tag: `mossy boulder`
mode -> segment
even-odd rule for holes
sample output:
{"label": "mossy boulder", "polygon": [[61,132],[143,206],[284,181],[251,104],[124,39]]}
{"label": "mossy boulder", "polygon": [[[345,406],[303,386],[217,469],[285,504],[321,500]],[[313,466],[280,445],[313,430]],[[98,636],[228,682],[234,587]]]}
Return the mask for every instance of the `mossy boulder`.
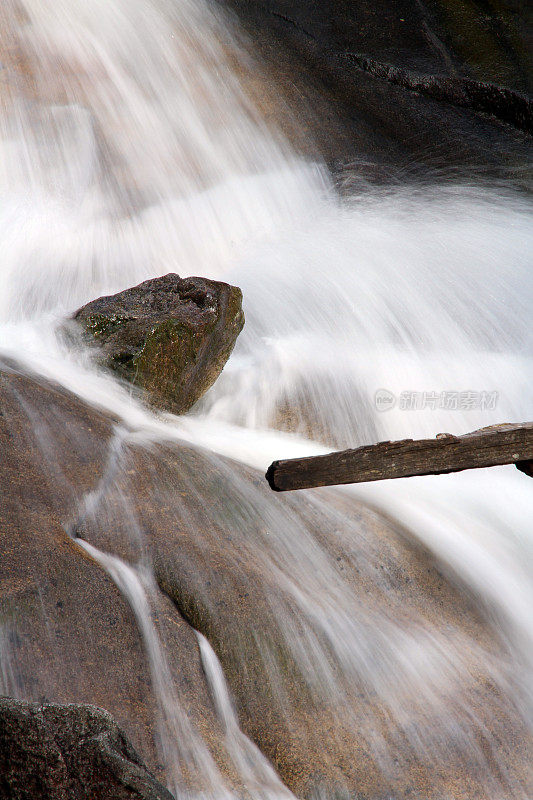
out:
{"label": "mossy boulder", "polygon": [[178,413],[186,412],[215,382],[231,353],[244,323],[241,289],[227,284],[199,277],[181,278],[174,273],[159,278],[151,279],[115,295],[102,297],[80,308],[74,316],[94,344],[100,348],[102,363],[145,391],[147,400],[155,407]]}

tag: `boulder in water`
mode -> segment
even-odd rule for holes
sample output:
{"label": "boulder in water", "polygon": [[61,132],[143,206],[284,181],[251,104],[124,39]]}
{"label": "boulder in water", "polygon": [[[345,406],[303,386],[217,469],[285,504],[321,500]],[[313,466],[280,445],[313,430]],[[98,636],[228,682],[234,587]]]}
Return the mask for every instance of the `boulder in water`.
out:
{"label": "boulder in water", "polygon": [[115,295],[102,297],[89,303],[78,310],[74,317],[101,349],[103,363],[129,381],[145,390],[148,401],[156,407],[178,413],[186,412],[211,386],[218,377],[231,353],[244,323],[241,289],[228,284],[199,277],[181,278],[174,273],[159,278],[151,279]]}
{"label": "boulder in water", "polygon": [[80,800],[84,798],[113,798],[120,800],[172,800],[172,796],[149,772],[110,714],[103,710],[89,705],[32,704],[10,698],[0,698],[0,796],[17,800]]}

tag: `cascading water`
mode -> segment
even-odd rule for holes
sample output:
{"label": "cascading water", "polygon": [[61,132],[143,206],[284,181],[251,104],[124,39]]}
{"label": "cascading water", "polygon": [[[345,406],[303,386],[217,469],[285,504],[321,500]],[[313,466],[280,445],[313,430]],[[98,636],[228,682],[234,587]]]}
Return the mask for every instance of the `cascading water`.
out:
{"label": "cascading water", "polygon": [[[497,422],[532,418],[529,254],[533,245],[529,200],[509,192],[469,186],[388,191],[368,190],[347,200],[338,198],[323,167],[298,161],[283,138],[264,123],[245,78],[254,68],[212,9],[193,0],[27,1],[6,3],[0,12],[8,77],[2,84],[0,218],[1,264],[0,351],[118,416],[141,444],[187,441],[204,449],[238,511],[225,523],[224,510],[212,505],[204,478],[185,465],[180,494],[154,476],[153,493],[202,546],[202,555],[188,554],[202,602],[216,624],[216,587],[205,580],[219,536],[231,529],[238,550],[255,565],[268,619],[256,640],[275,697],[285,692],[276,650],[286,648],[313,704],[338,716],[347,732],[357,727],[349,711],[359,695],[380,700],[386,730],[401,730],[422,767],[456,752],[485,775],[480,781],[488,797],[528,798],[524,781],[506,768],[494,737],[473,702],[473,662],[481,666],[503,697],[501,715],[518,705],[529,729],[533,728],[533,665],[531,491],[527,478],[510,468],[422,479],[282,499],[259,490],[246,472],[234,474],[220,454],[264,471],[272,459],[397,437],[457,433]],[[155,416],[92,363],[89,355],[64,344],[61,321],[82,303],[168,271],[222,278],[243,288],[247,324],[226,370],[195,410],[185,417]],[[392,566],[384,574],[373,542],[346,509],[354,496],[394,517],[437,558],[442,569],[483,612],[508,656],[474,644],[452,625],[442,628],[393,592]],[[105,482],[79,512],[88,529],[83,546],[110,574],[135,611],[159,699],[168,762],[186,725],[172,691],[140,576],[149,551],[130,507],[134,489],[120,489],[130,565],[116,557],[124,545],[118,532],[98,551],[89,539],[119,528]],[[198,634],[204,666],[235,766],[252,797],[289,793],[239,729],[216,657],[206,639]],[[394,735],[377,731],[378,717],[369,711],[367,729],[358,728],[384,774],[394,774]],[[203,760],[205,794],[223,796],[227,788],[201,742],[175,761]],[[131,472],[131,455],[120,440],[109,461],[119,483]],[[3,684],[13,683],[13,668],[1,634],[0,661]],[[369,596],[363,603],[339,563],[356,570]],[[172,790],[181,791],[178,763],[167,770]],[[389,401],[385,412],[375,405],[380,390]],[[412,709],[425,721],[413,730]]]}

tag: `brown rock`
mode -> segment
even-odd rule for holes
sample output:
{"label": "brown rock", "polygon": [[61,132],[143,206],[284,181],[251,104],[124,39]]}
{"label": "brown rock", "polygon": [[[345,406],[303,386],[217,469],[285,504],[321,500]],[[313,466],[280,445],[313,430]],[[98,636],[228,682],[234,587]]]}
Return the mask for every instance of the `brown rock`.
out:
{"label": "brown rock", "polygon": [[[93,704],[110,712],[148,767],[162,783],[171,783],[173,764],[167,760],[160,734],[160,711],[145,645],[132,610],[109,576],[73,540],[68,533],[84,507],[84,500],[105,478],[115,419],[91,408],[62,388],[23,372],[14,364],[0,363],[0,692],[23,700],[56,703]],[[239,786],[223,744],[223,736],[210,700],[194,632],[167,597],[160,593],[155,599],[157,627],[172,678],[172,688],[193,728],[201,730],[204,741],[230,784]]]}
{"label": "brown rock", "polygon": [[[293,113],[292,127],[308,131],[319,152],[338,176],[342,188],[361,187],[361,178],[403,184],[432,173],[440,184],[447,175],[453,180],[479,177],[482,164],[483,177],[504,175],[512,181],[530,184],[529,136],[519,129],[528,127],[522,110],[528,101],[521,93],[531,96],[533,84],[531,33],[527,4],[498,2],[489,9],[472,0],[428,0],[423,3],[412,0],[342,0],[310,4],[304,0],[217,0],[221,6],[235,12],[252,39],[251,49],[262,61],[261,68]],[[405,81],[397,81],[398,71],[410,77]],[[515,169],[520,164],[519,181]]]}
{"label": "brown rock", "polygon": [[215,382],[231,353],[244,323],[241,290],[228,284],[197,277],[183,279],[173,273],[163,277],[149,280],[115,295],[102,297],[83,306],[74,316],[102,352],[102,362],[128,380],[143,389],[149,402],[156,407],[178,413],[186,412]]}
{"label": "brown rock", "polygon": [[[141,558],[152,565],[166,602],[161,604],[167,656],[188,716],[194,721],[227,776],[231,769],[223,735],[211,707],[191,626],[206,634],[219,656],[237,708],[242,729],[266,754],[287,786],[299,796],[356,796],[367,799],[492,800],[530,796],[533,788],[531,735],[516,704],[519,665],[484,615],[483,607],[442,573],[432,555],[393,522],[334,490],[280,496],[271,492],[261,473],[188,445],[154,443],[148,451],[125,436],[109,473],[105,466],[112,422],[67,393],[23,375],[3,372],[0,382],[3,512],[8,531],[2,543],[0,611],[9,628],[19,695],[36,700],[43,694],[55,701],[92,702],[111,711],[152,770],[159,764],[153,740],[154,699],[134,617],[111,581],[64,533],[68,529],[100,548],[136,565]],[[81,492],[100,487],[91,515],[83,514]],[[346,662],[342,662],[342,632],[358,638],[347,642]]]}

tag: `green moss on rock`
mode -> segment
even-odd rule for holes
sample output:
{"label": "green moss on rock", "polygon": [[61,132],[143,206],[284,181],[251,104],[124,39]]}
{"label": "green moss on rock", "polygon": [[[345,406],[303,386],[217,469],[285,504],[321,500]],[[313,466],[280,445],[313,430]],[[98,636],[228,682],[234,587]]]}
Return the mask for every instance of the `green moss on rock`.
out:
{"label": "green moss on rock", "polygon": [[176,413],[184,413],[206,392],[218,377],[231,353],[244,323],[242,307],[242,292],[237,287],[201,278],[181,279],[178,275],[170,274],[161,278],[150,280],[116,295],[99,298],[80,309],[74,316],[91,342],[99,348],[99,361],[143,390],[148,401],[156,407]]}

